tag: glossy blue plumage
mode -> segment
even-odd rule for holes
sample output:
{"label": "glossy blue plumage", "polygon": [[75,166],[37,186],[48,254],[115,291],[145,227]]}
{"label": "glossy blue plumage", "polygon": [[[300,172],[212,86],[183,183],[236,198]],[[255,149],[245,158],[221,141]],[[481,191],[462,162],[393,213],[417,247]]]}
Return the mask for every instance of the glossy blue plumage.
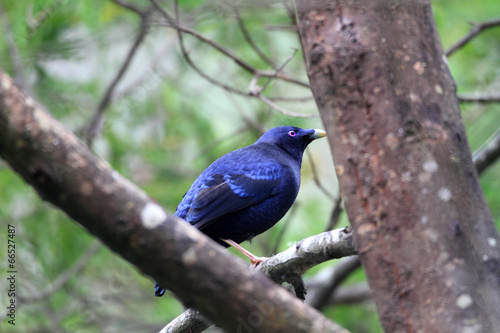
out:
{"label": "glossy blue plumage", "polygon": [[[314,139],[325,136],[324,131],[284,126],[274,128],[268,131],[253,144],[224,155],[208,167],[195,181],[186,193],[177,208],[175,215],[184,219],[223,246],[229,246],[220,239],[230,239],[239,244],[267,230],[279,221],[287,212],[295,200],[300,186],[300,171],[303,153],[308,144]],[[161,296],[165,291],[157,283],[155,287],[155,296]]]}

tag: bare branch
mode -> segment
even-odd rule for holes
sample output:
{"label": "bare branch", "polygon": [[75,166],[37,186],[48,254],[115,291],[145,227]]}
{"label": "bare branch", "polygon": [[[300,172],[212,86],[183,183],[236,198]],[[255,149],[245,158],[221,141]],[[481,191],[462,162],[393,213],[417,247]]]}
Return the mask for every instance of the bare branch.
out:
{"label": "bare branch", "polygon": [[286,232],[297,211],[297,209],[300,205],[300,203],[296,202],[295,202],[287,214],[286,220],[282,222],[282,226],[279,232],[274,245],[270,253],[274,254],[278,252],[279,251],[279,247]]}
{"label": "bare branch", "polygon": [[210,40],[187,28],[183,29],[177,22],[178,18],[178,14],[176,11],[176,17],[175,19],[170,16],[155,0],[150,0],[152,4],[167,20],[170,24],[170,26],[174,27],[177,33],[179,43],[182,55],[190,67],[191,67],[202,77],[212,84],[221,88],[229,92],[244,96],[249,96],[246,92],[232,87],[221,82],[213,78],[201,70],[190,57],[183,40],[182,32],[187,32],[191,31],[196,34],[195,37],[199,37],[203,41],[224,53],[218,45]]}
{"label": "bare branch", "polygon": [[272,25],[266,25],[266,30],[274,31],[273,30],[283,31],[298,32],[298,28],[296,25],[288,24],[274,24]]}
{"label": "bare branch", "polygon": [[[291,59],[293,55],[286,60],[282,67],[272,72],[258,70],[233,54],[228,50],[213,41],[193,30],[183,26],[178,23],[178,12],[175,19],[162,8],[156,0],[149,0],[153,5],[163,16],[167,21],[170,26],[176,29],[182,54],[189,66],[193,68],[197,73],[209,82],[229,92],[244,96],[257,98],[261,100],[273,109],[285,115],[293,117],[306,118],[318,117],[318,114],[300,114],[285,109],[260,94],[264,88],[257,88],[256,82],[259,77],[277,78],[304,86],[309,87],[309,84],[296,79],[282,73],[281,71]],[[253,79],[251,80],[249,92],[242,91],[224,83],[212,77],[201,70],[191,58],[185,46],[182,33],[187,33],[197,38],[213,47],[234,61],[240,66],[254,75]],[[271,81],[269,79],[265,86]]]}
{"label": "bare branch", "polygon": [[473,154],[473,162],[479,175],[482,173],[497,160],[500,156],[500,129],[498,129],[493,135],[478,151]]}
{"label": "bare branch", "polygon": [[[374,302],[372,298],[372,293],[367,282],[360,282],[351,285],[347,285],[339,286],[329,297],[324,306],[342,305],[346,305],[353,304],[370,301]],[[318,285],[310,285],[308,282],[309,291],[313,292]]]}
{"label": "bare branch", "polygon": [[166,20],[166,25],[175,29],[180,33],[185,33],[193,36],[205,43],[211,46],[232,60],[243,69],[254,75],[262,77],[269,77],[276,76],[276,78],[296,84],[310,89],[309,83],[292,77],[285,73],[281,73],[275,74],[275,71],[260,71],[222,46],[194,30],[182,25],[176,20],[171,17],[158,3],[156,0],[149,0],[152,4],[161,14]]}
{"label": "bare branch", "polygon": [[261,100],[273,109],[287,116],[301,118],[312,118],[319,117],[319,114],[306,114],[298,113],[285,109],[278,105],[273,102],[266,97],[260,94],[259,93],[256,97]]}
{"label": "bare branch", "polygon": [[471,22],[472,26],[468,34],[463,37],[450,47],[446,51],[445,53],[447,57],[451,56],[455,52],[464,46],[469,42],[475,37],[483,31],[493,27],[500,26],[500,18],[491,20],[478,23]]}
{"label": "bare branch", "polygon": [[325,231],[327,231],[331,230],[338,224],[341,213],[344,211],[343,202],[341,194],[339,189],[339,191],[338,195],[334,202],[334,206],[331,213],[329,222],[325,229]]}
{"label": "bare branch", "polygon": [[264,53],[256,44],[252,38],[248,30],[247,30],[242,18],[241,18],[238,5],[233,5],[235,6],[232,6],[236,20],[240,29],[242,32],[245,39],[255,52],[260,56],[262,60],[272,67],[275,68],[276,66],[272,60],[264,54]]}
{"label": "bare branch", "polygon": [[131,11],[135,12],[138,16],[143,17],[147,15],[147,11],[143,10],[135,5],[131,3],[126,2],[121,0],[110,0],[112,1],[116,4],[122,7]]}
{"label": "bare branch", "polygon": [[138,13],[141,17],[141,22],[139,32],[134,43],[128,53],[124,61],[115,77],[106,90],[95,111],[90,123],[86,129],[84,134],[87,145],[91,146],[94,140],[101,130],[104,122],[103,117],[112,100],[115,88],[123,77],[139,47],[147,34],[149,27],[149,11],[143,12],[133,6],[120,1],[114,1],[119,5]]}
{"label": "bare branch", "polygon": [[162,333],[198,333],[202,332],[213,324],[205,318],[197,311],[193,309],[188,309],[180,315],[174,319],[159,332]]}
{"label": "bare branch", "polygon": [[470,94],[460,94],[459,93],[458,98],[460,102],[469,103],[500,103],[500,94],[477,93],[472,93]]}
{"label": "bare branch", "polygon": [[182,55],[190,67],[191,67],[202,77],[212,84],[221,88],[229,92],[244,96],[249,96],[249,94],[241,90],[232,87],[215,79],[201,70],[195,63],[191,58],[185,47],[185,46],[182,34],[179,29],[177,30],[179,43],[181,50]]}
{"label": "bare branch", "polygon": [[325,305],[327,306],[331,305],[346,304],[351,304],[370,301],[373,301],[372,296],[372,292],[367,282],[361,282],[351,285],[344,286],[337,288]]}
{"label": "bare branch", "polygon": [[271,82],[271,81],[279,75],[287,65],[293,58],[297,53],[298,51],[297,49],[293,49],[293,53],[286,59],[285,60],[282,65],[281,65],[277,68],[276,69],[274,74],[268,77],[268,79],[263,85],[261,89],[261,92],[263,92]]}
{"label": "bare branch", "polygon": [[324,283],[317,285],[313,291],[310,291],[312,294],[308,300],[308,304],[318,309],[322,309],[328,302],[334,292],[341,283],[354,271],[361,266],[358,256],[351,256],[353,257],[344,258],[336,265],[329,269],[329,276]]}
{"label": "bare branch", "polygon": [[315,98],[311,95],[309,96],[301,96],[297,97],[285,96],[273,96],[269,97],[268,95],[268,99],[272,101],[280,101],[299,102],[304,102],[313,100]]}
{"label": "bare branch", "polygon": [[352,237],[350,228],[340,228],[306,238],[295,245],[282,252],[267,259],[256,267],[277,283],[288,282],[288,277],[297,276],[301,276],[309,269],[323,262],[333,259],[354,255],[356,254],[356,248]]}
{"label": "bare branch", "polygon": [[257,70],[252,66],[242,59],[232,53],[232,52],[206,37],[194,30],[182,25],[178,21],[178,17],[173,18],[160,6],[156,0],[150,0],[151,4],[159,11],[166,20],[169,26],[173,28],[179,32],[186,33],[193,36],[214,48],[234,61],[241,67],[247,71],[254,74]]}
{"label": "bare branch", "polygon": [[19,49],[14,38],[9,18],[7,14],[4,10],[3,6],[0,2],[0,14],[2,23],[2,27],[4,32],[3,34],[6,39],[8,48],[10,53],[13,67],[15,75],[14,76],[14,82],[27,92],[31,93],[31,87],[29,87],[26,80],[26,76],[24,70],[24,66],[21,60]]}
{"label": "bare branch", "polygon": [[[321,263],[329,260],[348,256],[355,255],[356,251],[353,239],[349,228],[342,228],[312,236],[301,241],[295,245],[280,253],[265,260],[260,264],[256,268],[277,283],[290,282],[300,277],[309,269]],[[203,317],[192,310],[188,310],[175,319],[161,330],[162,333],[166,332],[173,333],[189,333],[191,328],[193,333],[201,332],[209,325]],[[203,328],[200,330],[193,328]]]}
{"label": "bare branch", "polygon": [[330,199],[335,202],[336,198],[330,191],[325,188],[319,179],[315,163],[311,152],[310,153],[310,150],[306,151],[308,158],[310,162],[314,181],[318,188]]}
{"label": "bare branch", "polygon": [[[170,44],[166,43],[163,48],[159,51],[157,53],[154,57],[150,65],[146,67],[146,69],[143,74],[131,83],[126,87],[114,94],[112,98],[112,103],[136,92],[138,87],[145,85],[148,78],[153,76],[161,62],[165,57],[166,53],[170,50],[172,46]],[[158,79],[162,78],[160,76]],[[159,79],[158,82],[159,85]]]}
{"label": "bare branch", "polygon": [[275,71],[263,70],[261,70],[254,73],[262,77],[271,77],[275,76],[278,79],[292,83],[297,84],[295,85],[301,86],[307,88],[311,88],[309,83],[293,77],[284,72],[280,72],[276,74],[275,75]]}

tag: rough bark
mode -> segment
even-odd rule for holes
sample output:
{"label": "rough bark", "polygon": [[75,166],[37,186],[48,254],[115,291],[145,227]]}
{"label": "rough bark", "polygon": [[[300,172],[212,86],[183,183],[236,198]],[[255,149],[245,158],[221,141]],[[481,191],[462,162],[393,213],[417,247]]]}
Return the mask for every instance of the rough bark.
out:
{"label": "rough bark", "polygon": [[301,38],[313,92],[327,132],[348,215],[353,227],[356,244],[372,290],[382,324],[387,332],[492,332],[500,328],[500,265],[499,236],[486,203],[473,165],[456,94],[456,87],[449,71],[436,28],[430,3],[426,1],[353,1],[300,1],[297,6]]}
{"label": "rough bark", "polygon": [[0,70],[0,156],[38,192],[41,197],[57,206],[144,273],[152,277],[178,295],[186,304],[199,310],[216,324],[230,332],[346,332],[339,327],[258,272],[248,270],[248,264],[237,258],[189,225],[170,216],[141,190],[121,176],[104,161],[97,157],[75,136],[54,119],[31,98],[24,95],[4,72]]}

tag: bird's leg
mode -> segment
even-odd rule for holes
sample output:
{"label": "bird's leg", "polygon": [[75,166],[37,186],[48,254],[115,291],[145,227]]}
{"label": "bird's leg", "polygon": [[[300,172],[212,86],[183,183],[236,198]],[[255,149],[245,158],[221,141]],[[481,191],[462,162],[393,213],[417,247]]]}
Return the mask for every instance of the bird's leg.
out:
{"label": "bird's leg", "polygon": [[253,268],[255,267],[267,258],[265,257],[258,257],[253,254],[241,246],[237,243],[230,239],[220,239],[231,246],[232,246],[248,258],[250,259],[251,263],[251,267]]}

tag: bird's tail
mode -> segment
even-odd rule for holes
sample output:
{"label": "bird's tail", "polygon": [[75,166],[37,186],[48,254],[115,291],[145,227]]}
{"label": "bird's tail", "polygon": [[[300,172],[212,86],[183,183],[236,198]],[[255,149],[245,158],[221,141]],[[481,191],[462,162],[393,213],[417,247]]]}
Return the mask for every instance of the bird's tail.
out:
{"label": "bird's tail", "polygon": [[156,297],[160,297],[163,296],[166,290],[157,283],[155,283],[155,295]]}

